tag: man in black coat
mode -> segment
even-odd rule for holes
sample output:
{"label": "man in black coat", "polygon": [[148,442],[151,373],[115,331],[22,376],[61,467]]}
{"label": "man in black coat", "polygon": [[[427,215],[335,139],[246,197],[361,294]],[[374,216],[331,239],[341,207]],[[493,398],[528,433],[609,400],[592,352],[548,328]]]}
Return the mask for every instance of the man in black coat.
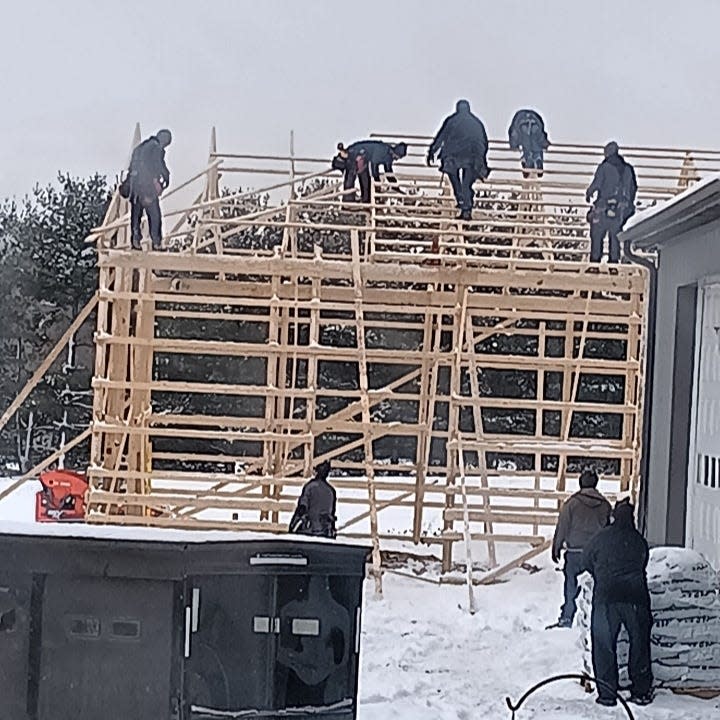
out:
{"label": "man in black coat", "polygon": [[571,496],[562,506],[554,536],[552,548],[552,558],[555,563],[559,562],[561,552],[564,548],[564,600],[557,626],[563,628],[571,628],[576,611],[576,601],[579,590],[578,585],[578,576],[583,573],[582,556],[584,548],[597,533],[608,525],[611,513],[611,505],[597,489],[599,478],[594,470],[586,469],[581,474],[579,480],[580,490]]}
{"label": "man in black coat", "polygon": [[356,179],[360,181],[361,201],[366,204],[370,202],[371,178],[376,182],[380,182],[380,167],[382,166],[389,182],[398,183],[393,174],[393,162],[406,156],[407,152],[407,144],[403,142],[392,144],[374,140],[364,140],[355,142],[346,148],[341,144],[338,145],[338,155],[333,162],[333,168],[344,170],[344,189],[351,192],[346,192],[343,197],[346,202],[355,202],[354,188]]}
{"label": "man in black coat", "polygon": [[154,136],[148,138],[137,146],[132,153],[127,180],[124,184],[127,189],[131,205],[131,242],[134,249],[141,249],[141,222],[143,212],[147,213],[149,228],[153,249],[157,250],[161,248],[162,228],[162,216],[159,203],[159,198],[162,192],[169,184],[170,174],[165,161],[165,149],[171,143],[172,137],[169,130],[163,129]]}
{"label": "man in black coat", "polygon": [[538,176],[542,177],[544,166],[544,152],[550,145],[542,117],[535,110],[527,109],[520,109],[515,114],[508,129],[509,143],[512,150],[522,149],[521,165],[523,170],[523,176],[528,177],[530,169],[538,171]]}
{"label": "man in black coat", "polygon": [[468,100],[459,100],[456,106],[456,112],[446,118],[428,150],[427,164],[432,166],[436,153],[441,161],[440,171],[448,175],[460,212],[459,219],[470,221],[473,203],[473,183],[479,178],[484,180],[488,177],[490,171],[487,165],[488,139],[484,124],[471,112]]}
{"label": "man in black coat", "polygon": [[613,512],[613,523],[595,536],[587,546],[583,555],[583,566],[593,575],[594,583],[591,623],[592,649],[594,675],[598,681],[598,704],[615,706],[618,684],[617,643],[621,625],[625,626],[629,636],[629,673],[631,684],[631,702],[643,705],[652,702],[651,635],[652,619],[646,573],[649,556],[648,544],[634,525],[634,507],[628,502],[619,502]]}
{"label": "man in black coat", "polygon": [[592,182],[586,192],[586,201],[591,202],[592,196],[596,194],[593,207],[588,214],[590,225],[591,251],[590,262],[601,262],[605,235],[609,236],[609,263],[618,263],[620,258],[620,248],[618,234],[635,211],[635,201],[637,190],[637,182],[634,168],[621,156],[616,142],[609,142],[604,149],[605,158],[597,168]]}
{"label": "man in black coat", "polygon": [[304,485],[295,511],[289,525],[289,531],[295,533],[332,538],[336,536],[335,524],[336,520],[336,492],[327,480],[331,468],[330,461],[325,461],[317,467],[315,476]]}

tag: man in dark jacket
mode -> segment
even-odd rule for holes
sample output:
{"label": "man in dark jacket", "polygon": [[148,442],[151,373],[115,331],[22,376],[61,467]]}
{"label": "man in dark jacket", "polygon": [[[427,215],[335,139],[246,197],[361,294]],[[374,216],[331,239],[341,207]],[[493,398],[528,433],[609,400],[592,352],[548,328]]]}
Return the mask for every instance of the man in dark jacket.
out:
{"label": "man in dark jacket", "polygon": [[403,142],[392,144],[374,140],[357,141],[346,148],[342,144],[338,145],[338,155],[333,161],[334,169],[344,169],[344,189],[353,192],[346,192],[343,197],[346,202],[355,202],[354,188],[356,179],[360,181],[361,201],[366,204],[370,202],[370,190],[371,176],[376,182],[380,182],[380,165],[386,174],[389,182],[398,183],[393,174],[393,162],[406,156],[407,152],[407,144]]}
{"label": "man in dark jacket", "polygon": [[523,176],[528,177],[530,169],[538,171],[538,176],[542,177],[544,164],[544,152],[550,145],[542,118],[536,111],[529,109],[521,109],[515,113],[508,131],[510,148],[515,150],[522,149],[521,165],[523,169]]}
{"label": "man in dark jacket", "polygon": [[609,263],[618,263],[620,258],[620,248],[618,234],[635,211],[635,201],[637,190],[637,182],[634,168],[621,156],[616,142],[609,142],[604,149],[605,158],[598,167],[592,182],[586,192],[586,201],[591,202],[592,196],[596,194],[593,207],[588,214],[590,225],[591,251],[590,262],[600,262],[603,252],[604,239],[607,234],[609,238]]}
{"label": "man in dark jacket", "polygon": [[468,100],[459,100],[456,106],[456,112],[446,118],[428,150],[427,164],[432,166],[436,153],[441,161],[440,171],[448,175],[460,212],[459,219],[470,221],[473,203],[473,183],[479,178],[484,180],[488,177],[490,171],[487,165],[488,139],[484,124],[471,112]]}
{"label": "man in dark jacket", "polygon": [[289,531],[295,533],[332,538],[336,535],[335,525],[336,519],[336,492],[327,479],[331,468],[330,461],[325,461],[317,467],[315,476],[304,485],[295,511],[290,522]]}
{"label": "man in dark jacket", "polygon": [[131,204],[131,242],[134,249],[141,249],[141,222],[143,212],[147,213],[149,228],[153,249],[157,250],[161,248],[162,228],[162,216],[159,203],[159,197],[164,189],[169,185],[170,174],[165,161],[165,149],[171,143],[172,137],[169,130],[163,129],[138,145],[132,153],[126,186]]}
{"label": "man in dark jacket", "polygon": [[597,489],[598,475],[594,470],[587,469],[582,472],[579,480],[580,490],[569,498],[561,509],[552,545],[552,558],[555,563],[559,562],[561,552],[564,547],[564,600],[557,627],[571,628],[576,610],[576,599],[579,591],[578,584],[578,576],[583,573],[582,558],[583,550],[593,536],[608,525],[611,512],[611,505]]}
{"label": "man in dark jacket", "polygon": [[584,550],[583,565],[592,574],[594,581],[591,627],[593,664],[594,674],[598,681],[598,704],[615,706],[618,686],[617,643],[621,625],[627,629],[630,644],[628,669],[631,683],[631,702],[643,705],[652,702],[651,635],[652,619],[646,573],[649,556],[648,544],[634,526],[634,506],[626,501],[617,504],[613,512],[613,523],[594,537]]}

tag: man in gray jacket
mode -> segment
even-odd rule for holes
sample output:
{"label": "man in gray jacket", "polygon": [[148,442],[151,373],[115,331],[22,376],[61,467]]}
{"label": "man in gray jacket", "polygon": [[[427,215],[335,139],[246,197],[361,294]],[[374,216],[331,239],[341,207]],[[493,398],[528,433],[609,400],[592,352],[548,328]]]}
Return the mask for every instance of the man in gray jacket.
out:
{"label": "man in gray jacket", "polygon": [[336,537],[336,492],[327,480],[332,466],[329,461],[324,461],[318,466],[314,477],[304,485],[295,511],[289,524],[289,532],[317,536],[332,538]]}
{"label": "man in gray jacket", "polygon": [[571,496],[562,506],[554,536],[552,548],[552,558],[555,563],[559,562],[561,552],[564,548],[564,602],[557,625],[563,628],[571,628],[576,610],[576,600],[578,593],[578,577],[583,571],[582,556],[583,550],[593,536],[609,524],[611,513],[611,505],[597,489],[599,479],[595,470],[587,469],[581,473],[579,481],[580,490]]}

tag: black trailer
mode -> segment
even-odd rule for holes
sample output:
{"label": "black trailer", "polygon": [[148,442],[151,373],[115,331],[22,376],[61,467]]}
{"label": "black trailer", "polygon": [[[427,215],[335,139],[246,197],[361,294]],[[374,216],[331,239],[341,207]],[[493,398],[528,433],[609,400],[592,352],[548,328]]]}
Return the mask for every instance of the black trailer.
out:
{"label": "black trailer", "polygon": [[223,718],[319,718],[349,720],[356,718],[362,590],[367,548],[340,542],[288,537],[134,529],[54,528],[51,535],[0,535],[0,717],[4,720],[204,720]]}

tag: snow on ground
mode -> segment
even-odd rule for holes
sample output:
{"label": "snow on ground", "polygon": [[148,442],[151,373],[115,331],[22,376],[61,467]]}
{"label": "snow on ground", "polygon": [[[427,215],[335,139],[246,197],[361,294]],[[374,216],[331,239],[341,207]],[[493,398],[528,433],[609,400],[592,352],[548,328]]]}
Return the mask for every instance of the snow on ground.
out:
{"label": "snow on ground", "polygon": [[[384,597],[376,600],[372,582],[367,582],[361,657],[360,700],[359,720],[509,720],[511,715],[504,701],[507,695],[515,702],[530,687],[550,675],[583,671],[579,630],[544,630],[546,625],[556,620],[562,595],[562,576],[546,557],[537,561],[542,571],[532,574],[520,569],[507,576],[506,582],[474,588],[479,610],[473,617],[467,611],[468,600],[467,587],[439,586],[387,573],[384,577]],[[550,720],[607,719],[627,717],[621,707],[602,708],[575,681],[561,681],[540,690],[529,698],[517,713],[517,720]],[[652,706],[632,709],[637,720],[702,720],[720,716],[720,699],[702,700],[661,691]]]}
{"label": "snow on ground", "polygon": [[[541,569],[532,575],[521,568],[506,576],[504,582],[474,588],[479,610],[473,617],[468,612],[468,595],[466,586],[440,586],[387,572],[384,577],[384,596],[377,600],[372,581],[366,582],[360,677],[360,720],[507,720],[512,716],[505,703],[506,695],[516,702],[529,687],[551,675],[583,670],[579,630],[544,630],[546,625],[556,620],[562,596],[562,577],[547,556],[530,561]],[[576,682],[564,681],[545,688],[530,697],[517,714],[517,720],[548,720],[609,719],[626,717],[621,708],[603,709]],[[701,720],[720,716],[720,699],[705,701],[662,691],[650,707],[632,709],[637,720]],[[0,532],[26,531],[33,524],[36,483],[28,483],[0,502]],[[35,529],[45,533],[82,532],[82,526],[60,526],[52,524]],[[159,531],[168,540],[175,531],[134,528],[135,536]],[[207,539],[230,539],[235,533],[196,533]],[[95,535],[120,529],[91,527],[84,530]],[[472,556],[481,563],[486,557],[479,543]],[[415,552],[423,550],[407,544],[405,548]],[[1,491],[10,481],[0,480]]]}

